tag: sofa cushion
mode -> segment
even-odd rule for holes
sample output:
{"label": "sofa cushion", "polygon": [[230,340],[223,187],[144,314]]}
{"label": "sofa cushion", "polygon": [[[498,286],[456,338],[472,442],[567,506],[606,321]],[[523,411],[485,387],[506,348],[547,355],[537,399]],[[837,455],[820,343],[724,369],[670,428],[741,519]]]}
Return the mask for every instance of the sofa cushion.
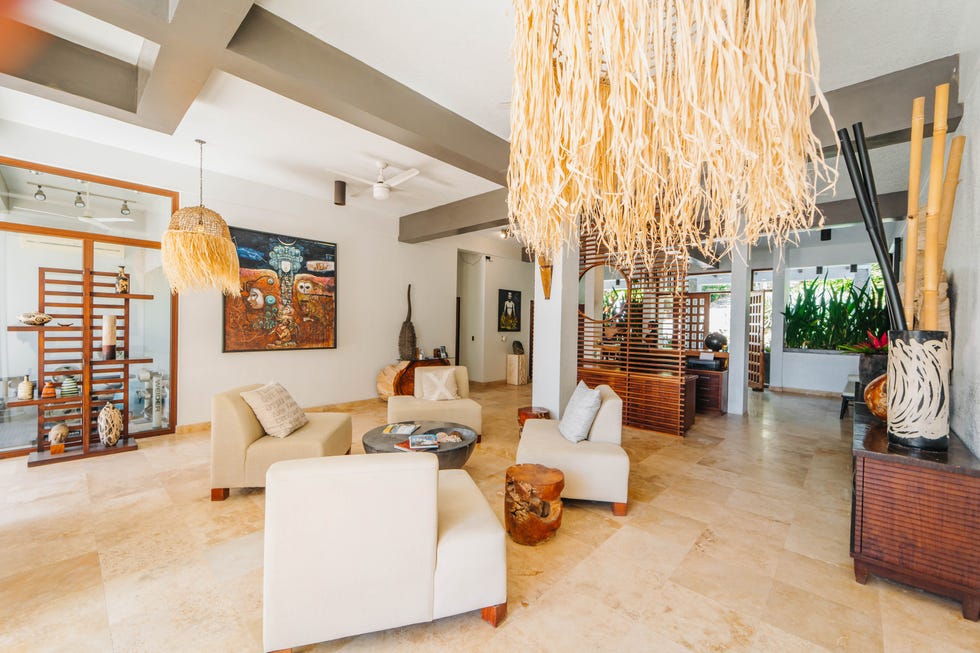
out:
{"label": "sofa cushion", "polygon": [[478,434],[482,433],[482,406],[472,399],[459,399],[447,401],[427,401],[411,396],[394,396],[388,399],[387,418],[388,423],[429,420],[443,422],[455,422],[471,428]]}
{"label": "sofa cushion", "polygon": [[297,430],[287,438],[283,439],[266,436],[258,439],[247,450],[245,460],[245,487],[261,487],[265,485],[266,472],[273,463],[285,460],[345,455],[351,448],[352,438],[352,422],[350,414],[340,413],[307,413],[308,422]]}
{"label": "sofa cushion", "polygon": [[580,381],[567,405],[558,427],[560,434],[571,442],[580,442],[587,439],[593,422],[601,404],[601,398],[598,390],[590,390],[584,381]]}
{"label": "sofa cushion", "polygon": [[454,368],[450,367],[444,368],[437,368],[430,370],[420,376],[422,384],[422,399],[430,401],[442,401],[459,399],[456,377]]}
{"label": "sofa cushion", "polygon": [[278,383],[272,382],[257,389],[241,393],[242,397],[252,410],[267,435],[279,438],[284,438],[307,423],[308,419],[303,411],[284,387]]}

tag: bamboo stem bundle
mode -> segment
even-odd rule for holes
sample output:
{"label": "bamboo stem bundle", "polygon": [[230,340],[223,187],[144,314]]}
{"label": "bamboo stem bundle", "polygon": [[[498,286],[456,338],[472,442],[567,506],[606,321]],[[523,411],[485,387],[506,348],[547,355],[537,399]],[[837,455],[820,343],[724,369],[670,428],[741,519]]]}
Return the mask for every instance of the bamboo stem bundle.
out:
{"label": "bamboo stem bundle", "polygon": [[910,328],[914,326],[917,255],[919,196],[924,123],[925,97],[920,95],[913,102],[911,133],[911,140],[906,227],[904,296],[905,315],[907,324]]}
{"label": "bamboo stem bundle", "polygon": [[942,268],[948,243],[948,239],[957,188],[959,181],[959,176],[966,136],[957,136],[952,140],[944,181],[939,216],[940,229],[939,238],[938,267],[937,276],[942,277]]}
{"label": "bamboo stem bundle", "polygon": [[939,211],[941,203],[943,170],[945,159],[949,87],[949,83],[936,86],[929,180],[926,215],[926,242],[923,265],[924,269],[922,319],[922,328],[926,330],[936,330],[938,325],[939,245],[939,236],[940,232]]}
{"label": "bamboo stem bundle", "polygon": [[[869,203],[869,207],[871,215],[871,222],[877,234],[877,238],[881,248],[887,252],[887,240],[880,214],[879,201],[874,176],[862,123],[858,122],[852,125],[860,170]],[[895,310],[900,310],[900,301],[888,301],[887,306],[890,324],[898,324],[900,316],[895,314]],[[899,297],[897,285],[895,285],[895,296]],[[882,264],[882,269],[886,266]]]}

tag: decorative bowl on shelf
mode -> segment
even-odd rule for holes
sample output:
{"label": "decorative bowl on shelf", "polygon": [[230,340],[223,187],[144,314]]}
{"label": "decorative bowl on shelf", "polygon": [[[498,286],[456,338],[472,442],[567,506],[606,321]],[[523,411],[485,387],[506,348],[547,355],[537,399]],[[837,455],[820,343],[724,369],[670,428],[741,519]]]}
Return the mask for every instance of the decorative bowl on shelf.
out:
{"label": "decorative bowl on shelf", "polygon": [[53,319],[52,316],[37,311],[24,313],[17,316],[18,321],[28,326],[40,326],[44,325]]}
{"label": "decorative bowl on shelf", "polygon": [[871,381],[864,389],[864,400],[869,410],[874,416],[883,421],[887,421],[887,409],[888,405],[887,396],[887,374],[882,374]]}

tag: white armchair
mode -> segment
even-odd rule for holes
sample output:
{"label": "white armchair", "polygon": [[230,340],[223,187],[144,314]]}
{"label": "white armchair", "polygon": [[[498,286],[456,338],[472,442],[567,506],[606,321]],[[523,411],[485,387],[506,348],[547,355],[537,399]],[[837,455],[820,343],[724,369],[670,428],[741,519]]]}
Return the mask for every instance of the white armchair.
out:
{"label": "white armchair", "polygon": [[285,438],[267,436],[255,415],[240,393],[260,388],[259,383],[219,393],[212,398],[211,449],[211,501],[219,501],[227,498],[229,488],[262,487],[265,483],[267,469],[275,462],[292,459],[346,454],[350,452],[352,441],[352,423],[350,414],[336,413],[306,413],[309,422]]}
{"label": "white armchair", "polygon": [[422,622],[482,608],[483,619],[496,626],[506,613],[506,550],[504,530],[479,489],[464,470],[439,470],[436,455],[424,453],[395,453],[286,461],[272,465],[267,474],[263,595],[263,638],[265,651],[280,651],[303,645]]}
{"label": "white armchair", "polygon": [[586,440],[574,444],[559,433],[557,420],[526,420],[516,454],[516,463],[535,463],[559,469],[564,473],[565,484],[561,497],[566,498],[611,502],[613,513],[620,517],[626,514],[628,495],[629,457],[621,446],[622,418],[622,401],[608,385],[599,385],[601,404]]}
{"label": "white armchair", "polygon": [[463,366],[453,366],[459,399],[454,400],[432,401],[423,399],[422,389],[424,375],[447,369],[443,367],[419,367],[415,371],[414,396],[400,395],[393,396],[388,399],[387,418],[389,423],[419,420],[447,421],[462,424],[474,430],[480,438],[482,431],[482,406],[469,397],[469,385],[467,368]]}

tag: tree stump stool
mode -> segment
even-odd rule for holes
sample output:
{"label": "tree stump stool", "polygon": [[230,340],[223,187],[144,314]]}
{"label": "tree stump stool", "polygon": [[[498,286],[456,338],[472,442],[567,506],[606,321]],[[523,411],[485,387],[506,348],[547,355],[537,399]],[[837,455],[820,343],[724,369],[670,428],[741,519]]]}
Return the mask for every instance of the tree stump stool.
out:
{"label": "tree stump stool", "polygon": [[536,464],[522,464],[509,467],[506,472],[505,501],[505,523],[507,532],[516,543],[524,545],[538,545],[553,538],[561,524],[562,506],[560,495],[564,485],[564,474],[559,470]]}
{"label": "tree stump stool", "polygon": [[520,427],[523,427],[525,423],[528,419],[550,419],[550,412],[547,408],[527,406],[529,407],[524,407],[518,408],[517,413],[518,421]]}

